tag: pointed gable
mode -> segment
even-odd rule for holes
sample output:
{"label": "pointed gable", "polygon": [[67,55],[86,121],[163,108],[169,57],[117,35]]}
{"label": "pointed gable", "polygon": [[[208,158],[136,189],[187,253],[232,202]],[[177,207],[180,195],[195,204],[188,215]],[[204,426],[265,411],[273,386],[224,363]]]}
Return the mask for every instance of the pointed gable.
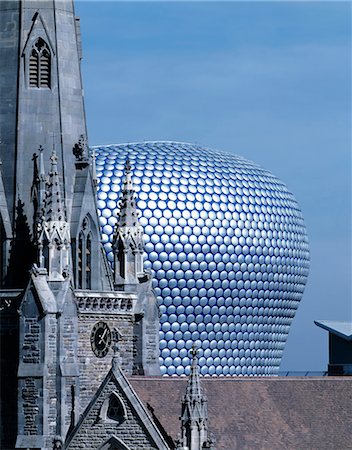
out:
{"label": "pointed gable", "polygon": [[48,29],[39,11],[37,11],[32,18],[32,22],[33,22],[22,51],[22,57],[26,54],[36,40],[41,37],[45,39],[49,46],[51,52],[55,55],[55,48],[51,41],[50,36],[48,32]]}
{"label": "pointed gable", "polygon": [[87,436],[89,436],[89,448],[109,450],[115,449],[132,450],[136,449],[151,450],[165,450],[169,448],[163,438],[155,424],[150,417],[142,403],[119,367],[115,364],[108,374],[91,402],[82,415],[80,420],[68,438],[66,444],[66,450],[75,450],[87,445]]}

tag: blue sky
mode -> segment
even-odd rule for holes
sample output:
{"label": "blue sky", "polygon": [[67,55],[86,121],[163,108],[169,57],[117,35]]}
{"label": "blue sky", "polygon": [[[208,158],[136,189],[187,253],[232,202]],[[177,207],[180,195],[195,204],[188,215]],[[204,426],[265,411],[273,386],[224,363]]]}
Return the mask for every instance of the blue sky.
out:
{"label": "blue sky", "polygon": [[83,42],[83,78],[90,145],[148,140],[172,140],[198,143],[212,148],[239,154],[260,164],[285,181],[301,205],[307,225],[311,250],[311,269],[307,288],[291,329],[282,364],[282,370],[325,370],[327,362],[327,333],[313,325],[313,319],[352,320],[351,261],[351,4],[347,2],[110,2],[78,1],[75,12],[80,16]]}

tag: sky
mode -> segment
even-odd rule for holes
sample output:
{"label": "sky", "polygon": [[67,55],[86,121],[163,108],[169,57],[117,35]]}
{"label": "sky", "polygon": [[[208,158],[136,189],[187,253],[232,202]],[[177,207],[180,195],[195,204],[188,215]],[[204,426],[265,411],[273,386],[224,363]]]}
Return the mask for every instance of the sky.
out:
{"label": "sky", "polygon": [[313,320],[352,320],[351,263],[351,191],[351,2],[167,2],[77,1],[76,14],[80,16],[83,45],[82,67],[89,140],[91,145],[133,142],[147,140],[172,140],[196,143],[215,149],[238,154],[261,165],[282,179],[294,194],[302,209],[308,232],[311,254],[311,267],[307,287],[291,328],[281,366],[282,371],[326,370],[328,354],[328,334],[314,325]]}

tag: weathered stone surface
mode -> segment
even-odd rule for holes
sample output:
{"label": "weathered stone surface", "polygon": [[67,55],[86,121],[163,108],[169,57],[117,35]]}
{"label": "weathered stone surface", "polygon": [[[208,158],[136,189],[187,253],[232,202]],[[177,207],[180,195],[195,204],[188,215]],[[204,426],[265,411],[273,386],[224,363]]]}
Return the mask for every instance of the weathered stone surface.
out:
{"label": "weathered stone surface", "polygon": [[[95,449],[102,448],[103,444],[113,436],[117,438],[131,450],[167,450],[168,446],[154,423],[148,414],[119,367],[113,367],[105,378],[93,399],[82,415],[81,419],[69,437],[67,443],[67,450],[74,450],[83,448],[87,448],[87,439],[89,442],[89,448]],[[122,403],[121,406],[125,412],[124,417],[122,422],[109,419],[102,411],[104,402],[109,401],[109,397],[115,392]]]}

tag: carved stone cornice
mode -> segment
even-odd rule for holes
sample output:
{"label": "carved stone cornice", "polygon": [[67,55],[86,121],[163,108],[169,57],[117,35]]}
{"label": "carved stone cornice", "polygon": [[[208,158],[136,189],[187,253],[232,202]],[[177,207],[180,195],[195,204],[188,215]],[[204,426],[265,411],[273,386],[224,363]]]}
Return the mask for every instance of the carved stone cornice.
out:
{"label": "carved stone cornice", "polygon": [[94,314],[98,313],[111,314],[134,314],[137,301],[137,296],[130,293],[122,293],[108,292],[96,293],[89,291],[75,291],[76,302],[79,313],[86,314]]}

